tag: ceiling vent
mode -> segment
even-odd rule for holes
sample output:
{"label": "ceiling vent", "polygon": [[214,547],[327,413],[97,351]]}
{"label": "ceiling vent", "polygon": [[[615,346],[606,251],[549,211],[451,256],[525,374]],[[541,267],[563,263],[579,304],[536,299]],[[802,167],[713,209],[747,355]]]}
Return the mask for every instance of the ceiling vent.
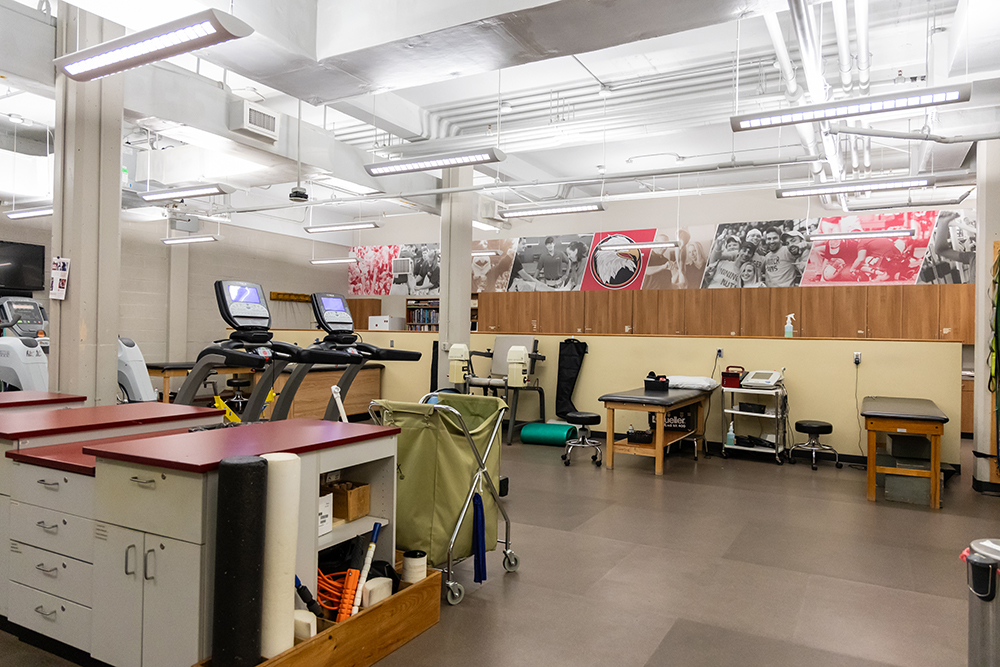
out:
{"label": "ceiling vent", "polygon": [[412,273],[412,259],[407,257],[408,258],[397,258],[392,260],[392,276],[409,275]]}
{"label": "ceiling vent", "polygon": [[477,219],[481,220],[485,219],[499,221],[503,220],[499,213],[502,208],[500,202],[485,196],[480,195],[478,204],[479,216]]}
{"label": "ceiling vent", "polygon": [[261,139],[274,143],[279,137],[279,119],[278,114],[263,106],[244,100],[231,103],[230,110],[229,129],[257,139]]}

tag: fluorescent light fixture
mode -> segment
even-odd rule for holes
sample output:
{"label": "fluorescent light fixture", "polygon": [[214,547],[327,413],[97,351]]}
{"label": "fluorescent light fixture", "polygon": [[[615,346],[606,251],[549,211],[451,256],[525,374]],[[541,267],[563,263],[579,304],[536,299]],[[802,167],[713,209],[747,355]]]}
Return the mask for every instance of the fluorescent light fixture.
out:
{"label": "fluorescent light fixture", "polygon": [[472,226],[476,229],[483,230],[481,231],[499,232],[499,228],[493,225],[476,220],[472,220]]}
{"label": "fluorescent light fixture", "polygon": [[189,244],[220,241],[216,235],[192,235],[194,236],[161,238],[161,242],[166,245]]}
{"label": "fluorescent light fixture", "polygon": [[480,164],[498,162],[505,159],[505,153],[494,147],[416,158],[411,158],[379,163],[365,164],[365,170],[372,176],[382,176]]}
{"label": "fluorescent light fixture", "polygon": [[972,85],[967,83],[957,85],[918,89],[906,92],[899,92],[877,96],[836,100],[819,104],[793,107],[772,111],[738,115],[730,117],[733,132],[757,129],[856,117],[899,110],[908,110],[969,101],[971,97]]}
{"label": "fluorescent light fixture", "polygon": [[235,192],[235,188],[226,184],[216,183],[215,184],[199,185],[178,187],[163,190],[140,193],[140,197],[145,201],[150,202],[199,197],[224,195]]}
{"label": "fluorescent light fixture", "polygon": [[53,215],[54,211],[53,207],[51,206],[45,206],[8,211],[6,214],[7,218],[13,220],[40,217]]}
{"label": "fluorescent light fixture", "polygon": [[775,191],[777,197],[782,198],[825,195],[852,194],[927,187],[935,185],[935,180],[933,176],[926,177],[868,180],[861,180],[846,182],[838,182],[821,185],[813,185],[797,188],[779,189]]}
{"label": "fluorescent light fixture", "polygon": [[501,210],[499,214],[503,219],[514,218],[533,217],[545,215],[554,215],[572,213],[595,212],[604,210],[603,204],[599,203],[592,203],[588,204],[581,204],[575,205],[571,204],[552,206],[544,206],[514,209]]}
{"label": "fluorescent light fixture", "polygon": [[471,256],[474,257],[485,257],[496,256],[500,255],[500,250],[495,250],[488,249],[484,250],[476,250],[472,251]]}
{"label": "fluorescent light fixture", "polygon": [[231,40],[248,36],[254,32],[250,26],[230,14],[210,9],[186,17],[115,39],[57,58],[52,63],[67,76],[77,81],[88,81]]}
{"label": "fluorescent light fixture", "polygon": [[621,243],[605,244],[600,246],[600,250],[613,251],[639,249],[637,250],[648,249],[678,248],[681,244],[677,241],[666,241],[664,242],[647,242]]}
{"label": "fluorescent light fixture", "polygon": [[915,230],[911,228],[899,228],[895,229],[842,232],[821,233],[809,234],[808,241],[842,240],[851,239],[882,238],[911,237],[915,235]]}
{"label": "fluorescent light fixture", "polygon": [[335,232],[369,229],[379,228],[378,224],[372,221],[360,221],[325,225],[320,225],[302,228],[307,232],[310,233]]}
{"label": "fluorescent light fixture", "polygon": [[315,259],[310,260],[310,263],[314,265],[337,264],[351,264],[358,263],[358,259],[353,257],[347,257],[343,258]]}

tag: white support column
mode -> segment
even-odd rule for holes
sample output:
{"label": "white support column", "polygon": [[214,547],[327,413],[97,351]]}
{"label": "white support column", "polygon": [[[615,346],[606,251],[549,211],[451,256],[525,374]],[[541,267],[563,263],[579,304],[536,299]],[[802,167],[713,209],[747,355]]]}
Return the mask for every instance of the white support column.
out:
{"label": "white support column", "polygon": [[[451,386],[447,379],[448,366],[447,351],[451,344],[460,343],[469,344],[471,324],[471,266],[472,220],[474,213],[475,197],[474,193],[457,193],[444,196],[441,209],[441,242],[439,338],[438,387]],[[473,167],[445,169],[441,186],[445,188],[472,186]]]}
{"label": "white support column", "polygon": [[[976,287],[975,292],[976,308],[974,418],[975,448],[979,452],[990,453],[993,447],[991,433],[991,414],[995,407],[988,387],[989,373],[988,356],[992,337],[990,287],[992,280],[992,263],[994,242],[1000,241],[1000,140],[979,143],[977,149],[977,232]],[[975,479],[983,484],[990,481],[990,467],[995,465],[995,460],[976,458],[974,474]]]}
{"label": "white support column", "polygon": [[188,353],[189,265],[190,249],[188,245],[171,245],[169,250],[168,299],[166,353],[168,362],[184,362],[191,358]]}
{"label": "white support column", "polygon": [[[90,406],[115,403],[117,392],[117,338],[119,325],[121,170],[121,144],[123,101],[123,84],[120,74],[81,84],[58,74],[56,78],[55,177],[52,253],[72,260],[66,300],[50,302],[50,326],[53,342],[50,357],[50,387],[54,390],[85,395]],[[57,57],[123,35],[124,28],[62,2],[58,3]]]}

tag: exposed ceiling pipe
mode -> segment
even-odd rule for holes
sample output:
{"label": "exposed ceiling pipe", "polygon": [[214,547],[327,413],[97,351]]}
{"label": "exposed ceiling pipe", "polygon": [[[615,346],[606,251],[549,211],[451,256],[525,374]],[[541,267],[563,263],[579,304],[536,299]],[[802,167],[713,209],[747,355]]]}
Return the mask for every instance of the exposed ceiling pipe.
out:
{"label": "exposed ceiling pipe", "polygon": [[987,133],[971,135],[961,135],[950,137],[933,134],[928,131],[916,132],[903,132],[852,127],[844,124],[835,124],[830,127],[830,134],[848,134],[865,136],[906,140],[928,141],[945,144],[955,144],[995,140],[1000,138],[1000,132]]}
{"label": "exposed ceiling pipe", "polygon": [[[857,60],[859,87],[861,95],[868,95],[870,91],[871,59],[869,40],[869,0],[854,0],[856,40],[858,49]],[[863,162],[865,170],[865,176],[869,177],[871,173],[871,139],[866,137],[863,141]],[[866,128],[870,127],[869,121],[862,119],[856,125]]]}
{"label": "exposed ceiling pipe", "polygon": [[439,188],[413,192],[383,193],[294,203],[290,202],[248,207],[230,207],[218,210],[217,214],[230,213],[244,213],[302,207],[384,200],[392,200],[451,194],[565,185],[582,185],[612,182],[633,181],[638,179],[691,174],[713,173],[794,165],[819,161],[821,157],[808,155],[768,160],[740,161],[734,160],[708,165],[608,174],[591,177],[563,179],[544,181],[524,181],[496,184],[492,183],[465,187]]}
{"label": "exposed ceiling pipe", "polygon": [[853,89],[852,64],[853,60],[851,56],[848,23],[848,15],[847,0],[833,0],[832,7],[835,28],[838,53],[840,77],[842,91],[845,95],[849,95]]}
{"label": "exposed ceiling pipe", "polygon": [[958,205],[966,200],[976,188],[971,188],[956,198],[914,202],[911,199],[901,203],[885,203],[876,205],[856,206],[848,206],[848,211],[855,212],[877,210],[892,208],[932,208],[940,206],[951,206]]}

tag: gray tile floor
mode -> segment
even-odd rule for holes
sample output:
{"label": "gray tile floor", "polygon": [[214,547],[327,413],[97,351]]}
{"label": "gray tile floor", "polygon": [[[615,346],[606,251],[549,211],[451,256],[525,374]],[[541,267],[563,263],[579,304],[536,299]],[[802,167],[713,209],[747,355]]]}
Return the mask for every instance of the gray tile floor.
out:
{"label": "gray tile floor", "polygon": [[[806,465],[778,467],[762,458],[692,459],[689,451],[668,457],[663,478],[652,475],[653,460],[621,455],[614,471],[594,467],[585,455],[564,468],[556,448],[515,444],[504,448],[502,467],[512,482],[507,507],[513,521],[513,545],[522,562],[518,573],[504,574],[498,553],[489,554],[489,578],[484,585],[473,584],[471,560],[458,567],[468,595],[458,607],[442,606],[441,623],[379,663],[381,667],[475,665],[746,667],[796,665],[852,667],[894,665],[910,667],[966,665],[967,607],[964,568],[957,555],[972,539],[1000,535],[1000,500],[971,492],[971,453],[965,440],[962,476],[953,478],[945,489],[940,513],[918,506],[866,501],[864,471],[825,464],[815,473]],[[6,667],[51,667],[68,664],[0,632],[0,663]]]}

